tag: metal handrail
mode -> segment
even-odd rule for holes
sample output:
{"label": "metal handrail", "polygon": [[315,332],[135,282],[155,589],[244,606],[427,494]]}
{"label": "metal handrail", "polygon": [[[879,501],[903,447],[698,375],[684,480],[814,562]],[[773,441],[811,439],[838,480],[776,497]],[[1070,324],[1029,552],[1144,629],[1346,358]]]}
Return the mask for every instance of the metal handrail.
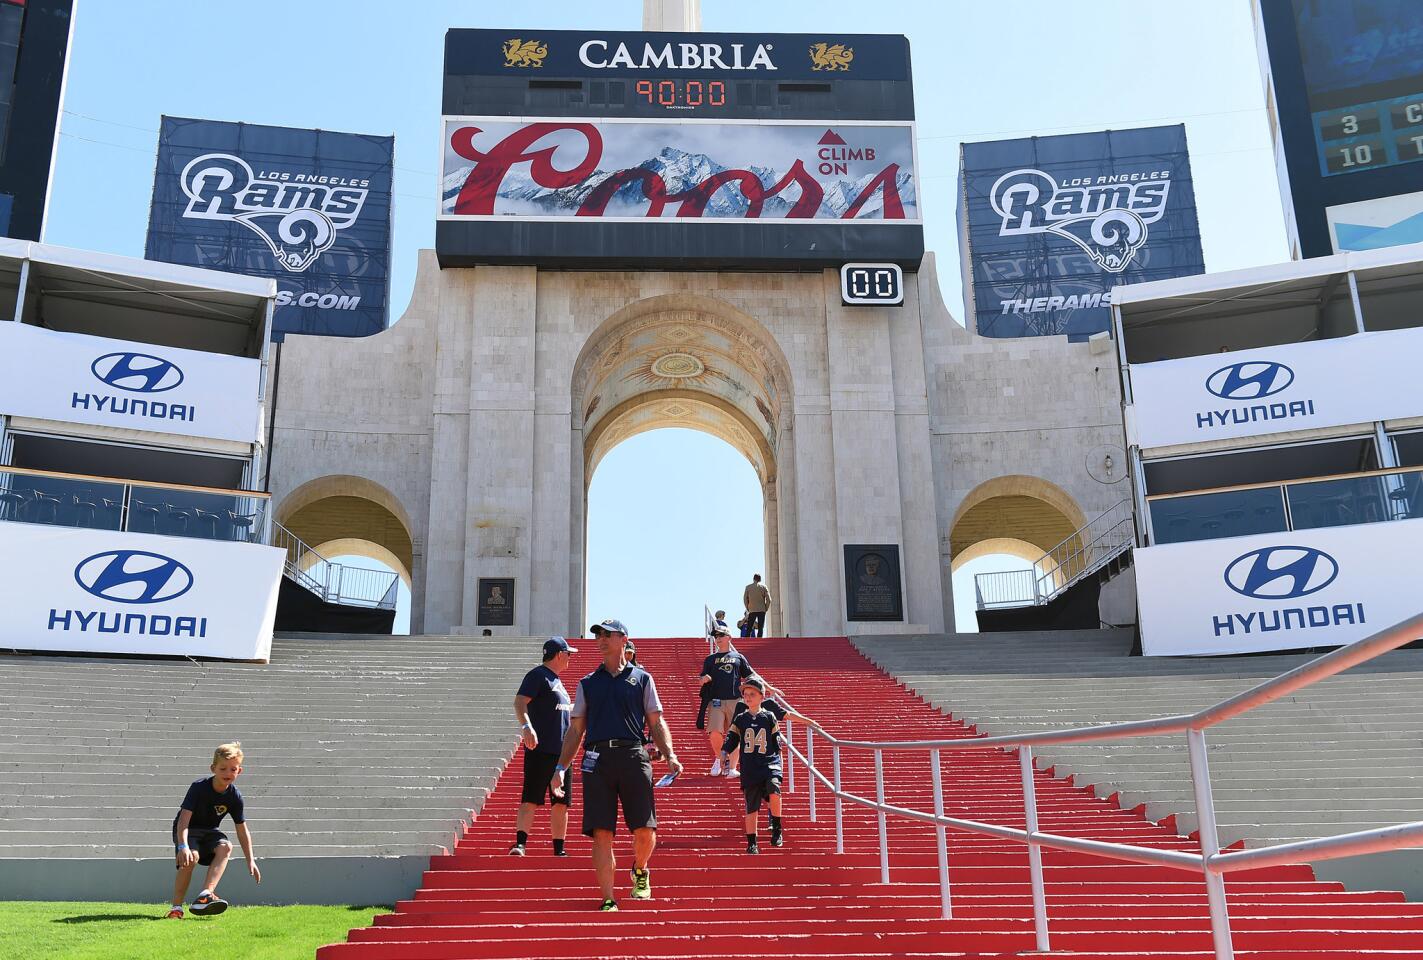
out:
{"label": "metal handrail", "polygon": [[[844,851],[843,801],[874,809],[878,815],[881,881],[888,884],[890,873],[885,817],[892,815],[935,825],[942,918],[952,918],[945,829],[952,828],[1026,844],[1028,848],[1037,951],[1050,950],[1041,850],[1042,846],[1126,861],[1159,865],[1202,874],[1205,883],[1216,960],[1232,960],[1234,953],[1224,882],[1225,873],[1284,864],[1307,863],[1423,845],[1423,821],[1242,851],[1220,851],[1204,731],[1423,637],[1423,614],[1419,614],[1352,644],[1322,656],[1195,713],[1056,731],[955,740],[887,741],[852,741],[818,731],[832,749],[833,781],[814,762],[816,730],[808,727],[804,754],[795,747],[793,732],[788,729],[789,769],[798,758],[808,771],[810,820],[817,821],[815,789],[817,780],[835,797],[836,852]],[[1079,744],[1185,732],[1200,839],[1200,854],[1052,834],[1038,830],[1032,747],[1039,744]],[[1025,830],[944,815],[940,757],[943,750],[979,750],[1017,747],[1024,796]],[[929,750],[935,810],[931,813],[888,804],[884,800],[883,755],[886,750]],[[851,793],[841,787],[841,748],[874,750],[877,794],[874,800]],[[792,773],[788,789],[796,790]]]}
{"label": "metal handrail", "polygon": [[[399,575],[392,571],[339,564],[323,556],[278,521],[272,520],[271,545],[284,550],[284,575],[326,602],[385,610],[395,610]],[[369,585],[370,590],[356,588]]]}
{"label": "metal handrail", "polygon": [[[1043,604],[1103,567],[1134,544],[1135,526],[1131,499],[1123,499],[1092,519],[1034,561],[1029,571],[1001,571],[977,574],[974,579],[978,609]],[[1031,576],[1030,591],[1010,591],[1011,586],[1026,583],[1025,573]]]}

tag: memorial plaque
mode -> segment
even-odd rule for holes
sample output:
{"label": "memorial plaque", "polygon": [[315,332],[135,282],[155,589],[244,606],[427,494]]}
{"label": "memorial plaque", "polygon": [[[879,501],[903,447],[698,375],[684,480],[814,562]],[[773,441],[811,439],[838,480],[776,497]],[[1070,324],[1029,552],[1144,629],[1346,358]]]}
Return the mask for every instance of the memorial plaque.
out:
{"label": "memorial plaque", "polygon": [[478,626],[512,626],[514,622],[514,598],[515,582],[513,578],[479,578],[478,583]]}
{"label": "memorial plaque", "polygon": [[871,545],[846,544],[844,548],[846,587],[847,619],[851,621],[900,621],[904,620],[899,551],[897,544]]}

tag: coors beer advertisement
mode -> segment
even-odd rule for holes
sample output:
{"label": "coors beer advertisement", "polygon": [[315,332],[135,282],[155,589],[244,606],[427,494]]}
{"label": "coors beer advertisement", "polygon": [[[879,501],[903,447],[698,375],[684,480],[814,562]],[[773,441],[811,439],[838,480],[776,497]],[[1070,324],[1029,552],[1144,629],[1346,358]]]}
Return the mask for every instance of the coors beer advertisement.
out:
{"label": "coors beer advertisement", "polygon": [[505,118],[446,118],[440,212],[443,219],[520,218],[546,220],[593,218],[609,221],[658,219],[731,221],[778,220],[790,222],[863,221],[920,224],[912,123],[702,122],[659,123],[654,121],[512,120]]}

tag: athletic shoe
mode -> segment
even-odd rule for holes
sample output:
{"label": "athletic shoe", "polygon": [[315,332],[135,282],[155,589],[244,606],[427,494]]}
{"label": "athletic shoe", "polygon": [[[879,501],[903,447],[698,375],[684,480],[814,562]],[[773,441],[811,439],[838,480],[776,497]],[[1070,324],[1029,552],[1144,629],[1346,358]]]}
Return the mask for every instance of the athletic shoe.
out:
{"label": "athletic shoe", "polygon": [[522,857],[526,855],[526,849],[524,845],[515,843],[509,851],[509,855],[512,856]]}
{"label": "athletic shoe", "polygon": [[780,848],[784,845],[783,831],[778,829],[773,829],[771,833],[771,846]]}
{"label": "athletic shoe", "polygon": [[557,850],[552,853],[556,857],[565,857],[569,856],[566,850]]}
{"label": "athletic shoe", "polygon": [[633,881],[632,896],[635,899],[647,900],[652,898],[652,890],[650,882],[650,871],[646,869],[640,871],[634,868],[632,872]]}
{"label": "athletic shoe", "polygon": [[167,914],[167,919],[184,919],[184,910],[180,907],[173,907]]}
{"label": "athletic shoe", "polygon": [[600,908],[601,912],[618,912],[619,908],[615,900],[611,899],[604,899]]}
{"label": "athletic shoe", "polygon": [[728,767],[724,774],[728,778],[739,778],[740,774],[739,769],[735,767]]}
{"label": "athletic shoe", "polygon": [[756,839],[748,841],[746,852],[751,855],[759,854],[759,848]]}
{"label": "athletic shoe", "polygon": [[227,909],[229,903],[211,894],[201,895],[191,903],[189,909],[195,914],[207,916],[218,915]]}
{"label": "athletic shoe", "polygon": [[714,763],[710,771],[710,775],[714,777],[722,775],[722,765],[719,757]]}

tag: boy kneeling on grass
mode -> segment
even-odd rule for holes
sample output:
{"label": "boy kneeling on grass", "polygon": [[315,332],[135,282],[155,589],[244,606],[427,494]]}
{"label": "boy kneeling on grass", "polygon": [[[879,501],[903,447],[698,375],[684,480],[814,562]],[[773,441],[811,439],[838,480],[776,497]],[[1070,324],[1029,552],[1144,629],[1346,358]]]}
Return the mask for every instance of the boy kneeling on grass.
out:
{"label": "boy kneeling on grass", "polygon": [[216,747],[211,766],[212,776],[194,781],[188,790],[172,828],[173,841],[175,845],[177,874],[169,919],[181,919],[184,915],[183,903],[196,865],[208,866],[203,888],[190,907],[195,915],[217,915],[226,910],[228,904],[216,896],[215,892],[232,850],[231,843],[218,828],[223,818],[231,813],[251,876],[258,884],[262,879],[253,852],[250,834],[245,822],[244,801],[234,782],[242,771],[243,752],[239,741]]}
{"label": "boy kneeling on grass", "polygon": [[765,681],[754,675],[742,681],[742,696],[746,710],[735,715],[722,747],[724,762],[729,763],[730,754],[739,747],[741,752],[741,770],[740,783],[745,799],[745,828],[748,854],[758,854],[758,812],[763,801],[768,803],[772,846],[781,847],[784,842],[781,815],[781,788],[782,765],[780,742],[781,730],[780,719],[788,714],[820,728],[814,721],[765,699]]}

